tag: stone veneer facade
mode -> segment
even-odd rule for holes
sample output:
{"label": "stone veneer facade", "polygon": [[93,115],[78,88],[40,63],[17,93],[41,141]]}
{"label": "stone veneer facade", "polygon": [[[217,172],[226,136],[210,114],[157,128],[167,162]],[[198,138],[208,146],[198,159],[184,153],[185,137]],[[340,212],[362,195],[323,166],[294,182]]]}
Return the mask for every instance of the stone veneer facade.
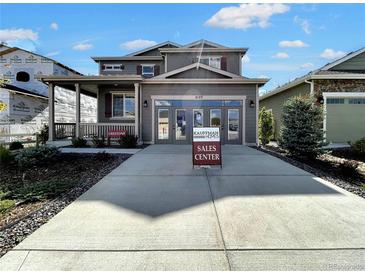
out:
{"label": "stone veneer facade", "polygon": [[315,80],[314,83],[314,93],[316,97],[322,96],[323,92],[365,92],[365,80],[336,80],[333,79],[329,80]]}

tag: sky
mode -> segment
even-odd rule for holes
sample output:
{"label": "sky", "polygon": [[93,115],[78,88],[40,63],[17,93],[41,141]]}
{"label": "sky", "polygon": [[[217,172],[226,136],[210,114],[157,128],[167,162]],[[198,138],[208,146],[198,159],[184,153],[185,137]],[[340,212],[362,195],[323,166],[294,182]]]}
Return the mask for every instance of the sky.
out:
{"label": "sky", "polygon": [[365,4],[228,4],[223,4],[0,4],[0,40],[11,46],[18,46],[52,58],[85,74],[98,74],[97,65],[89,56],[121,56],[148,46],[170,40],[184,45],[202,38],[231,47],[247,47],[248,51],[243,61],[243,75],[247,77],[266,77],[272,79],[262,88],[261,92],[266,92],[322,66],[348,53],[365,47]]}

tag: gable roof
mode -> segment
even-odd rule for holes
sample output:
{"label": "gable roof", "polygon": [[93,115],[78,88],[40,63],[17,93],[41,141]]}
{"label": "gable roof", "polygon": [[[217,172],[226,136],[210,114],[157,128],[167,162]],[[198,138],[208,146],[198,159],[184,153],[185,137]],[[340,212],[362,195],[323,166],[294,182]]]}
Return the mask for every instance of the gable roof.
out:
{"label": "gable roof", "polygon": [[201,40],[198,40],[194,42],[190,43],[186,45],[184,45],[184,48],[190,48],[200,44],[207,44],[215,48],[228,48],[225,46],[221,45],[217,43],[212,42],[204,39],[199,39]]}
{"label": "gable roof", "polygon": [[44,58],[45,58],[66,69],[76,74],[81,75],[82,75],[81,73],[67,66],[62,64],[55,60],[45,56],[20,48],[16,47],[9,47],[9,48],[2,51],[0,51],[0,56],[2,56],[19,50],[34,55]]}
{"label": "gable roof", "polygon": [[190,70],[195,68],[198,69],[200,68],[219,74],[233,79],[237,79],[244,78],[244,77],[225,71],[220,69],[214,68],[210,66],[200,63],[195,63],[188,65],[156,76],[152,78],[154,79],[165,79],[171,76]]}
{"label": "gable roof", "polygon": [[344,71],[331,71],[330,69],[355,57],[365,52],[365,47],[364,47],[356,51],[350,53],[345,56],[325,65],[318,69],[311,71],[305,75],[297,78],[292,81],[288,82],[261,96],[260,95],[260,100],[266,99],[279,93],[283,92],[288,89],[294,87],[307,81],[313,80],[326,79],[365,79],[365,73],[360,73]]}
{"label": "gable roof", "polygon": [[182,46],[174,42],[168,41],[166,41],[155,45],[138,51],[125,55],[126,56],[135,56],[152,50],[155,49],[168,45],[171,45],[176,47],[180,47]]}
{"label": "gable roof", "polygon": [[332,62],[327,64],[320,69],[321,70],[328,70],[350,59],[360,54],[365,52],[365,47],[362,48],[356,51],[348,53],[348,54],[343,57],[336,60]]}
{"label": "gable roof", "polygon": [[25,89],[12,85],[8,84],[3,84],[0,88],[2,88],[10,90],[16,93],[17,93],[34,97],[38,97],[44,99],[48,99],[48,97]]}

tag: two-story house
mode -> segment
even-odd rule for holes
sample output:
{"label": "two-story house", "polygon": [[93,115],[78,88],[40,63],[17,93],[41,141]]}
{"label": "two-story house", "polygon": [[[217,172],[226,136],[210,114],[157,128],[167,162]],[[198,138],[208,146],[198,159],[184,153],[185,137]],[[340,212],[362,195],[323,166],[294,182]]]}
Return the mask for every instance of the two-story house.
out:
{"label": "two-story house", "polygon": [[267,79],[253,79],[242,76],[242,57],[246,54],[247,48],[233,48],[224,46],[204,40],[200,40],[184,46],[171,42],[165,42],[125,56],[101,57],[91,57],[99,64],[99,76],[62,76],[42,77],[43,82],[49,84],[50,104],[50,123],[51,130],[50,141],[55,139],[53,132],[55,127],[53,99],[54,87],[59,86],[75,90],[77,105],[81,93],[96,93],[98,104],[97,124],[80,123],[79,111],[76,112],[76,136],[105,135],[111,128],[118,129],[126,129],[131,134],[137,135],[142,143],[173,144],[186,144],[191,143],[192,127],[220,127],[223,144],[257,144],[258,89],[268,81]]}

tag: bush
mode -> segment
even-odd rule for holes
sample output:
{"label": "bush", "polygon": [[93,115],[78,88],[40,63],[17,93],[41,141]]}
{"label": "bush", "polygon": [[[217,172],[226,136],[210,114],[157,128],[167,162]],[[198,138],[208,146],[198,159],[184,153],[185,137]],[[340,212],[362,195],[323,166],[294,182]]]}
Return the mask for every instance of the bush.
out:
{"label": "bush", "polygon": [[132,135],[128,135],[128,134],[126,135],[121,137],[119,141],[118,141],[121,147],[128,148],[135,148],[137,146],[138,136]]}
{"label": "bush", "polygon": [[314,100],[312,98],[304,97],[293,97],[286,101],[283,106],[282,123],[279,145],[284,149],[288,150],[290,154],[300,156],[314,157],[321,153],[322,153],[323,140],[323,115],[322,108],[314,104]]}
{"label": "bush", "polygon": [[73,138],[72,140],[72,143],[73,147],[77,147],[75,148],[82,147],[86,147],[87,145],[87,140],[83,138],[79,138],[81,137],[77,138]]}
{"label": "bush", "polygon": [[340,172],[342,176],[346,177],[350,177],[355,178],[353,177],[358,177],[359,174],[357,169],[359,165],[359,163],[358,162],[349,160],[350,161],[345,161],[342,163],[338,165],[338,171]]}
{"label": "bush", "polygon": [[4,146],[0,145],[0,164],[2,165],[6,165],[10,163],[12,159],[12,154],[11,156],[10,150],[6,149]]}
{"label": "bush", "polygon": [[40,143],[44,145],[48,141],[49,135],[49,129],[48,125],[44,125],[40,132],[38,136]]}
{"label": "bush", "polygon": [[23,149],[24,147],[22,143],[18,141],[13,141],[15,142],[11,142],[9,146],[9,150],[14,150]]}
{"label": "bush", "polygon": [[103,135],[101,139],[97,138],[99,137],[95,135],[94,137],[93,135],[92,142],[95,147],[101,148],[105,146],[105,138]]}
{"label": "bush", "polygon": [[350,142],[351,149],[355,154],[364,155],[365,155],[365,137],[362,138],[352,143]]}
{"label": "bush", "polygon": [[22,167],[40,165],[46,163],[57,155],[59,151],[56,147],[52,147],[43,146],[39,147],[34,147],[26,148],[19,152],[15,157],[15,159],[18,165]]}
{"label": "bush", "polygon": [[62,139],[66,138],[66,132],[64,127],[60,127],[62,128],[58,128],[55,133],[56,140],[57,139]]}
{"label": "bush", "polygon": [[259,116],[259,138],[261,142],[261,144],[265,146],[273,137],[273,130],[274,120],[272,112],[265,109],[267,108],[263,107],[260,111]]}

